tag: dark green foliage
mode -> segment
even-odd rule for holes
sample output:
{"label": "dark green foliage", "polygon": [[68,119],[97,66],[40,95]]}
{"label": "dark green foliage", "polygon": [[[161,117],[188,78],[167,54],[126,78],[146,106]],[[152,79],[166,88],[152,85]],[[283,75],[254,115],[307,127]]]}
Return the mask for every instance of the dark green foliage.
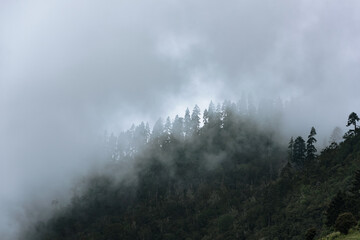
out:
{"label": "dark green foliage", "polygon": [[305,143],[304,139],[300,136],[298,136],[295,140],[293,146],[293,162],[295,163],[296,167],[301,169],[304,167],[306,154],[306,150]]}
{"label": "dark green foliage", "polygon": [[316,131],[314,127],[312,127],[310,133],[308,137],[306,149],[307,154],[306,155],[306,164],[308,165],[312,164],[315,158],[315,154],[317,150],[314,145],[317,141],[314,136],[316,135]]}
{"label": "dark green foliage", "polygon": [[291,138],[288,145],[288,161],[290,162],[294,162],[294,141],[292,136]]}
{"label": "dark green foliage", "polygon": [[315,228],[311,228],[309,229],[308,229],[305,235],[305,240],[313,240],[315,238],[316,234],[316,230]]}
{"label": "dark green foliage", "polygon": [[[212,104],[205,110],[206,124],[200,128],[200,110],[195,106],[191,119],[190,133],[194,136],[189,138],[188,130],[189,114],[187,110],[184,118],[178,116],[172,124],[169,118],[164,125],[160,119],[155,125],[153,132],[149,135],[146,125],[135,126],[111,140],[114,158],[106,167],[111,174],[101,174],[87,177],[82,192],[74,196],[71,203],[58,211],[47,221],[38,223],[29,230],[23,239],[61,239],[65,240],[80,239],[106,240],[115,239],[147,240],[166,239],[267,239],[310,239],[317,233],[306,229],[314,227],[319,230],[319,235],[330,230],[322,224],[325,220],[331,228],[340,213],[351,212],[357,217],[360,201],[356,194],[359,183],[357,171],[353,180],[354,167],[360,165],[360,137],[354,137],[333,147],[326,147],[306,171],[297,171],[293,167],[303,168],[306,150],[304,140],[300,137],[295,140],[292,146],[294,161],[286,161],[286,148],[278,144],[276,133],[267,127],[262,127],[249,117],[250,113],[239,113],[238,106],[226,101],[220,109]],[[134,147],[135,139],[141,139],[143,148]],[[123,179],[116,180],[118,175],[123,175],[127,173]],[[132,139],[123,143],[120,139]]]}
{"label": "dark green foliage", "polygon": [[336,196],[332,199],[326,212],[326,216],[327,220],[326,223],[328,226],[332,226],[334,225],[337,218],[341,212],[344,212],[345,208],[345,194],[341,191],[339,191]]}
{"label": "dark green foliage", "polygon": [[355,176],[353,181],[351,191],[356,197],[360,197],[360,169],[355,172]]}
{"label": "dark green foliage", "polygon": [[357,223],[355,217],[349,212],[344,213],[340,214],[336,220],[335,225],[335,229],[339,231],[344,234],[347,234],[350,228],[354,227]]}
{"label": "dark green foliage", "polygon": [[229,230],[233,227],[234,218],[235,217],[229,214],[225,214],[225,215],[219,217],[218,222],[219,232],[223,233]]}
{"label": "dark green foliage", "polygon": [[349,133],[351,135],[356,135],[357,133],[357,122],[360,120],[358,116],[355,112],[353,112],[349,115],[347,125],[345,126],[349,127],[350,125],[354,125],[354,130],[350,130]]}

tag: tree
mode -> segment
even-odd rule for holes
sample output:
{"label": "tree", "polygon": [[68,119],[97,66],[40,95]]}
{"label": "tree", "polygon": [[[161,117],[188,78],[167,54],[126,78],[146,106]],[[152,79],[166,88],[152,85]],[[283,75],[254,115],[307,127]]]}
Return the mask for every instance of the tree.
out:
{"label": "tree", "polygon": [[172,126],[172,130],[171,134],[175,139],[179,140],[183,140],[184,136],[184,123],[183,118],[176,115]]}
{"label": "tree", "polygon": [[172,126],[171,122],[170,117],[167,117],[164,127],[164,142],[165,144],[169,144],[170,142],[170,138]]}
{"label": "tree", "polygon": [[185,112],[184,121],[184,129],[185,137],[188,138],[191,136],[191,121],[190,112],[188,108],[187,108]]}
{"label": "tree", "polygon": [[288,149],[288,163],[291,162],[295,161],[294,160],[294,156],[293,149],[294,142],[293,137],[291,137],[289,142]]}
{"label": "tree", "polygon": [[347,234],[350,228],[356,226],[357,222],[355,218],[352,213],[349,212],[345,212],[345,213],[340,214],[336,220],[335,225],[335,229],[339,231],[344,234]]}
{"label": "tree", "polygon": [[214,103],[211,101],[208,108],[207,112],[208,116],[208,120],[209,126],[213,126],[215,124],[216,118],[216,111]]}
{"label": "tree", "polygon": [[160,119],[157,120],[153,127],[152,133],[151,136],[151,141],[154,142],[154,145],[160,147],[162,147],[162,138],[161,140],[164,130],[164,128],[161,117]]}
{"label": "tree", "polygon": [[355,112],[353,112],[349,115],[348,120],[348,122],[346,126],[349,127],[350,125],[354,125],[354,130],[350,130],[349,133],[350,131],[353,132],[354,135],[356,135],[357,127],[356,122],[360,120],[358,116]]}
{"label": "tree", "polygon": [[311,164],[312,162],[315,158],[315,154],[317,150],[314,145],[317,141],[314,136],[316,135],[316,131],[314,127],[312,127],[310,133],[308,137],[307,144],[307,149],[306,147],[307,153],[307,157],[306,155],[307,163],[307,164]]}
{"label": "tree", "polygon": [[205,109],[203,113],[203,119],[204,127],[207,126],[207,125],[209,121],[209,114],[207,109]]}
{"label": "tree", "polygon": [[296,165],[299,168],[303,168],[305,160],[305,156],[306,150],[305,143],[304,139],[300,136],[299,136],[295,139],[293,147],[293,161]]}
{"label": "tree", "polygon": [[191,117],[191,130],[192,134],[196,134],[197,135],[199,134],[200,126],[200,109],[196,104],[192,112]]}

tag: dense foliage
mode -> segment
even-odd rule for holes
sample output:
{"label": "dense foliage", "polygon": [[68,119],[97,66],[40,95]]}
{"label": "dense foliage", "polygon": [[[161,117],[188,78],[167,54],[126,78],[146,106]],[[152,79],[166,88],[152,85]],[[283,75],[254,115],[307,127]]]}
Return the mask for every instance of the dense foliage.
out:
{"label": "dense foliage", "polygon": [[107,167],[109,173],[89,176],[81,193],[75,194],[70,204],[56,212],[47,222],[39,222],[26,232],[26,239],[132,239],[286,239],[312,239],[318,231],[323,236],[331,231],[339,215],[345,212],[351,212],[357,220],[359,216],[359,186],[360,172],[354,173],[360,163],[360,136],[354,133],[340,144],[334,143],[322,151],[320,156],[315,155],[316,150],[314,146],[316,131],[312,127],[306,145],[301,136],[290,142],[288,151],[278,143],[276,126],[259,124],[249,110],[245,115],[236,104],[226,102],[221,106],[215,107],[212,103],[203,113],[203,124],[200,128],[200,109],[196,106],[191,114],[187,109],[184,118],[176,116],[173,122],[168,118],[164,124],[161,120],[156,122],[151,133],[147,124],[141,124],[118,136],[111,135],[107,140],[111,162]]}

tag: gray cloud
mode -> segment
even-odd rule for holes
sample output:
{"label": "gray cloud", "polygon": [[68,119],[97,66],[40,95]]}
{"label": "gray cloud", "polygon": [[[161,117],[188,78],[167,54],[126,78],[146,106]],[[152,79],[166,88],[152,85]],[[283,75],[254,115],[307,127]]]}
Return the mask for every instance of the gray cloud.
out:
{"label": "gray cloud", "polygon": [[336,125],[343,126],[349,112],[358,110],[360,98],[357,92],[360,88],[359,73],[360,48],[359,3],[355,1],[316,3],[309,1],[229,1],[225,3],[210,0],[190,1],[100,1],[8,1],[0,3],[0,176],[0,209],[2,217],[0,225],[7,227],[7,211],[20,205],[32,192],[36,194],[46,188],[57,189],[69,185],[73,175],[85,171],[84,159],[89,160],[93,154],[94,138],[106,128],[117,130],[128,127],[132,121],[147,120],[153,122],[155,118],[175,112],[198,103],[203,106],[211,100],[220,101],[227,99],[237,100],[242,92],[252,93],[257,99],[280,97],[287,101],[284,128],[292,130],[291,134],[302,134],[313,125],[320,128],[318,132],[330,132]]}

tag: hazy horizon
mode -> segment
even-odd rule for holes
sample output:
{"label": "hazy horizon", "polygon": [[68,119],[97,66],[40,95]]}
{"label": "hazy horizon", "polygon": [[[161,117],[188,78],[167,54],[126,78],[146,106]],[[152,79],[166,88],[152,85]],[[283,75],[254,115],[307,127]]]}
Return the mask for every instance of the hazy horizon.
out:
{"label": "hazy horizon", "polygon": [[[211,100],[219,104],[226,100],[237,101],[244,95],[251,95],[256,102],[269,99],[282,99],[285,105],[284,130],[288,135],[306,135],[312,126],[316,127],[320,137],[318,145],[322,145],[336,126],[346,130],[345,123],[350,112],[359,112],[360,97],[357,93],[360,88],[360,47],[359,2],[354,0],[344,2],[332,1],[322,2],[306,1],[229,1],[225,3],[214,1],[191,1],[167,0],[139,2],[129,1],[42,1],[15,1],[5,0],[0,3],[0,173],[0,232],[11,235],[16,229],[16,223],[24,214],[23,209],[27,199],[34,199],[41,203],[71,186],[72,177],[85,172],[93,157],[97,136],[106,130],[116,133],[142,121],[153,123],[160,117],[183,115],[187,106],[191,110],[196,103],[204,110]],[[38,196],[38,191],[49,188],[43,196]]]}

